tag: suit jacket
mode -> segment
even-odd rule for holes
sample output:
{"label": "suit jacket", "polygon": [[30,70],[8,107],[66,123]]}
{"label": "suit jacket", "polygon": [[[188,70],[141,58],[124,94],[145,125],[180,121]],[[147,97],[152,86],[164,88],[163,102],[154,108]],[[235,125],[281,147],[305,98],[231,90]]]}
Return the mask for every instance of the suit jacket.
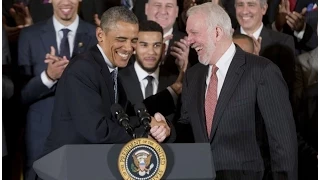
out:
{"label": "suit jacket", "polygon": [[[261,38],[262,37],[260,53],[258,54],[262,55],[265,49],[268,48],[268,47],[278,43],[282,45],[288,46],[292,51],[293,52],[295,52],[295,49],[293,37],[279,32],[274,31],[264,26],[263,27],[260,34]],[[236,33],[240,33],[240,28],[237,28],[235,32]]]}
{"label": "suit jacket", "polygon": [[237,47],[236,52],[230,65],[219,96],[213,119],[213,123],[210,137],[207,136],[205,114],[204,110],[206,85],[205,82],[208,71],[208,67],[199,63],[187,71],[183,83],[182,100],[181,121],[191,124],[194,134],[195,142],[200,143],[211,143],[214,166],[217,173],[217,180],[222,179],[262,179],[264,168],[263,158],[261,154],[259,146],[260,126],[257,117],[262,116],[268,138],[270,150],[272,171],[275,178],[288,179],[296,179],[297,155],[297,139],[294,121],[285,82],[278,67],[268,60],[264,58],[249,54]]}
{"label": "suit jacket", "polygon": [[[21,95],[22,103],[28,105],[26,128],[27,160],[27,166],[31,166],[34,160],[41,154],[46,138],[49,134],[51,125],[51,117],[53,108],[55,91],[55,85],[50,89],[43,84],[40,75],[47,67],[47,65],[44,61],[46,53],[50,53],[50,46],[54,46],[56,50],[57,48],[56,35],[53,24],[53,20],[51,17],[49,20],[35,24],[27,28],[24,28],[21,32],[19,42],[19,55],[18,63],[22,70],[21,75],[26,81],[26,83],[22,90]],[[73,56],[80,53],[84,52],[97,42],[95,35],[95,27],[79,19],[79,25],[76,34],[74,45]],[[81,41],[84,46],[77,46]]]}
{"label": "suit jacket", "polygon": [[[173,33],[173,37],[169,42],[169,44],[166,56],[165,55],[164,61],[165,62],[161,63],[160,67],[173,74],[177,75],[179,74],[179,70],[176,64],[175,65],[175,60],[176,58],[170,54],[170,49],[174,43],[174,42],[184,38],[186,35],[186,34],[178,30],[179,29],[174,27],[173,30],[172,35]],[[188,59],[189,62],[188,67],[190,67],[198,63],[198,57],[196,52],[194,49],[190,49]]]}
{"label": "suit jacket", "polygon": [[294,91],[295,101],[298,103],[302,96],[302,94],[307,88],[307,87],[312,85],[318,82],[318,48],[315,49],[309,52],[299,55],[297,59],[296,68],[296,80],[294,84]]}
{"label": "suit jacket", "polygon": [[[52,117],[52,126],[50,134],[47,139],[44,154],[47,154],[55,149],[67,144],[89,144],[112,143],[125,143],[132,139],[126,132],[124,128],[119,125],[116,119],[112,116],[110,108],[115,102],[113,83],[109,69],[98,48],[95,45],[91,50],[74,58],[65,70],[61,78],[58,83],[56,94],[56,100]],[[128,100],[120,78],[118,78],[118,102],[130,116],[134,114],[131,104]],[[161,109],[157,109],[159,103],[163,103],[161,97],[150,97],[143,101],[151,115],[158,111],[165,114]],[[173,103],[167,105],[171,107],[175,105]],[[173,137],[174,139],[174,131],[171,131]]]}

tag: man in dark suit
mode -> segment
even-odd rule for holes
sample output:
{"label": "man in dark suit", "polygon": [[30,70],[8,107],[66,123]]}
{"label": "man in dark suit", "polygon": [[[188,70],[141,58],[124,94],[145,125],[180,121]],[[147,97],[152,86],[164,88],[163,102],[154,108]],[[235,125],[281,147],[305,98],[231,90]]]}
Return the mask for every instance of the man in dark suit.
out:
{"label": "man in dark suit", "polygon": [[266,12],[268,5],[266,0],[235,0],[236,17],[240,26],[241,27],[237,28],[235,33],[239,33],[248,35],[252,37],[255,43],[255,54],[261,55],[266,47],[270,46],[276,43],[279,43],[283,45],[288,46],[295,52],[295,49],[293,37],[279,32],[276,32],[264,26],[262,21],[263,17]]}
{"label": "man in dark suit", "polygon": [[170,92],[172,98],[176,101],[180,93],[179,91],[177,95],[170,86],[177,80],[177,76],[168,72],[164,69],[159,67],[159,65],[163,51],[163,31],[161,26],[157,23],[153,21],[144,21],[139,23],[139,29],[137,45],[136,50],[135,59],[134,63],[119,71],[119,76],[121,80],[127,95],[128,99],[132,104],[136,104],[142,102],[146,98],[159,92],[165,90]]}
{"label": "man in dark suit", "polygon": [[[87,50],[97,42],[95,35],[95,27],[79,19],[77,12],[79,0],[53,0],[52,4],[54,11],[53,17],[46,21],[35,24],[21,31],[19,42],[19,54],[18,63],[22,70],[22,77],[27,81],[21,92],[22,102],[28,106],[27,120],[26,125],[26,147],[27,171],[32,165],[35,159],[39,157],[42,153],[45,141],[50,131],[56,84],[68,63],[71,57]],[[67,35],[63,34],[66,29]]]}
{"label": "man in dark suit", "polygon": [[[125,143],[132,139],[132,138],[112,115],[110,108],[114,104],[118,102],[130,116],[129,110],[131,106],[128,100],[120,79],[117,77],[118,67],[122,68],[126,66],[133,52],[133,48],[137,42],[138,26],[138,21],[135,15],[129,10],[124,7],[117,6],[109,9],[102,15],[100,27],[96,29],[96,36],[98,40],[98,44],[90,49],[91,50],[78,56],[73,59],[63,74],[57,87],[56,98],[52,119],[52,129],[46,143],[45,154],[50,152],[64,145],[69,144]],[[162,115],[155,112],[158,110],[162,112],[157,106],[158,101],[161,105],[161,100],[168,101],[166,99],[155,97],[144,100],[150,114],[155,114],[155,119],[152,117],[150,134],[159,142],[163,142],[170,134],[170,129]],[[166,108],[174,108],[174,103],[169,101]]]}
{"label": "man in dark suit", "polygon": [[200,63],[187,70],[183,82],[182,99],[181,122],[191,123],[196,143],[211,143],[213,160],[218,180],[241,179],[262,179],[264,174],[264,160],[261,154],[259,140],[262,133],[258,116],[261,116],[265,125],[264,131],[268,136],[268,141],[271,159],[272,176],[276,179],[297,179],[297,141],[294,121],[285,82],[278,67],[270,61],[264,58],[244,52],[232,43],[232,34],[231,21],[227,14],[221,7],[211,3],[206,3],[201,5],[192,7],[188,12],[187,29],[189,42],[198,53]]}
{"label": "man in dark suit", "polygon": [[[176,56],[181,62],[179,77],[165,70],[166,69],[159,65],[164,48],[163,41],[163,29],[159,24],[153,21],[142,21],[139,26],[138,40],[134,59],[134,63],[128,66],[119,72],[119,76],[126,92],[128,98],[131,103],[136,104],[141,102],[148,97],[168,90],[171,94],[167,93],[169,99],[171,98],[176,104],[175,112],[166,117],[166,118],[174,123],[179,116],[175,113],[180,109],[180,101],[178,101],[181,91],[174,91],[175,87],[181,87],[181,83],[187,64],[187,55],[185,60],[180,56]],[[193,137],[189,125],[175,124],[177,135],[176,142],[192,142]],[[163,104],[163,106],[167,106],[167,104]]]}

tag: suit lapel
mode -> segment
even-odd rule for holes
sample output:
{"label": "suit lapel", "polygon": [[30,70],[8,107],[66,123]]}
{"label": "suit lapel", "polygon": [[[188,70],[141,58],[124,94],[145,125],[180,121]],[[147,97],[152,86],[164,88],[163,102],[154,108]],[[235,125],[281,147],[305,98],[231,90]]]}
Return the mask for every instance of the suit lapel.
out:
{"label": "suit lapel", "polygon": [[88,48],[89,48],[88,46],[91,39],[91,36],[88,35],[89,31],[88,33],[89,30],[85,24],[83,20],[79,19],[79,25],[77,29],[74,45],[73,54],[72,52],[72,57],[83,52]]}
{"label": "suit lapel", "polygon": [[261,48],[259,54],[261,55],[263,51],[268,45],[272,44],[272,38],[269,33],[266,27],[264,26],[262,29],[261,33],[260,34],[260,35],[262,39],[261,44]]}
{"label": "suit lapel", "polygon": [[51,51],[50,47],[53,46],[55,48],[56,52],[57,55],[58,53],[57,42],[56,37],[56,33],[53,24],[53,20],[51,17],[43,27],[42,30],[42,34],[40,36],[43,44],[47,52],[48,53],[52,52]]}
{"label": "suit lapel", "polygon": [[94,57],[94,58],[99,65],[100,65],[101,69],[101,75],[102,75],[106,85],[109,93],[110,101],[113,102],[115,101],[115,94],[113,85],[113,81],[108,67],[102,55],[97,46],[95,46],[90,49],[93,51],[91,51]]}
{"label": "suit lapel", "polygon": [[212,141],[215,134],[218,126],[221,120],[221,118],[226,107],[229,101],[233,94],[234,90],[235,90],[244,71],[244,69],[240,67],[245,63],[245,60],[244,53],[240,48],[236,47],[236,52],[229,67],[228,71],[221,90],[218,100],[213,119],[213,126],[211,132],[210,138],[210,142]]}
{"label": "suit lapel", "polygon": [[197,108],[200,122],[199,122],[202,129],[202,131],[204,134],[205,139],[208,140],[207,130],[206,126],[205,109],[205,103],[206,85],[206,78],[208,71],[208,66],[203,66],[205,65],[201,66],[198,72],[199,72],[199,77],[194,79],[198,82],[194,83],[196,84],[195,87],[198,87],[198,92],[194,93],[199,95],[200,96],[195,96],[197,99]]}
{"label": "suit lapel", "polygon": [[134,98],[134,102],[142,102],[144,100],[142,92],[140,85],[140,83],[136,72],[134,68],[134,65],[133,65],[129,67],[129,76],[127,77],[128,81],[129,87],[132,87],[132,92],[135,94],[131,97]]}

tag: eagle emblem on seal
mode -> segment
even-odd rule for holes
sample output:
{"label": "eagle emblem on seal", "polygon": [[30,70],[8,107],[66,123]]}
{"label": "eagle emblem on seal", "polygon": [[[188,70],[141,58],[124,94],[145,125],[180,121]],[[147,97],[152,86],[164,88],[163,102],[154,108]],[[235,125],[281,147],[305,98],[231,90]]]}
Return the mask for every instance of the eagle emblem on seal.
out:
{"label": "eagle emblem on seal", "polygon": [[154,165],[153,163],[151,164],[150,164],[152,156],[152,155],[149,151],[145,150],[139,150],[132,155],[134,164],[133,162],[131,165],[131,168],[132,172],[137,173],[141,176],[149,175],[150,171],[153,169]]}

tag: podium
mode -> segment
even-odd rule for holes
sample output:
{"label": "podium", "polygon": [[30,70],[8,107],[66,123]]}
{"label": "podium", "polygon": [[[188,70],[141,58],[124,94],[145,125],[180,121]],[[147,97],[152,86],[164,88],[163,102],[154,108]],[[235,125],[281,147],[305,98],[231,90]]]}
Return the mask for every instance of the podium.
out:
{"label": "podium", "polygon": [[[91,179],[98,180],[118,180],[122,178],[118,169],[118,159],[120,151],[124,145],[122,144],[87,144],[83,145],[66,145],[50,153],[38,160],[34,162],[33,167],[40,178],[44,180],[87,180]],[[167,165],[166,170],[162,179],[171,180],[211,180],[215,178],[215,174],[210,144],[204,143],[179,143],[175,144],[160,144],[166,154],[167,160]]]}

